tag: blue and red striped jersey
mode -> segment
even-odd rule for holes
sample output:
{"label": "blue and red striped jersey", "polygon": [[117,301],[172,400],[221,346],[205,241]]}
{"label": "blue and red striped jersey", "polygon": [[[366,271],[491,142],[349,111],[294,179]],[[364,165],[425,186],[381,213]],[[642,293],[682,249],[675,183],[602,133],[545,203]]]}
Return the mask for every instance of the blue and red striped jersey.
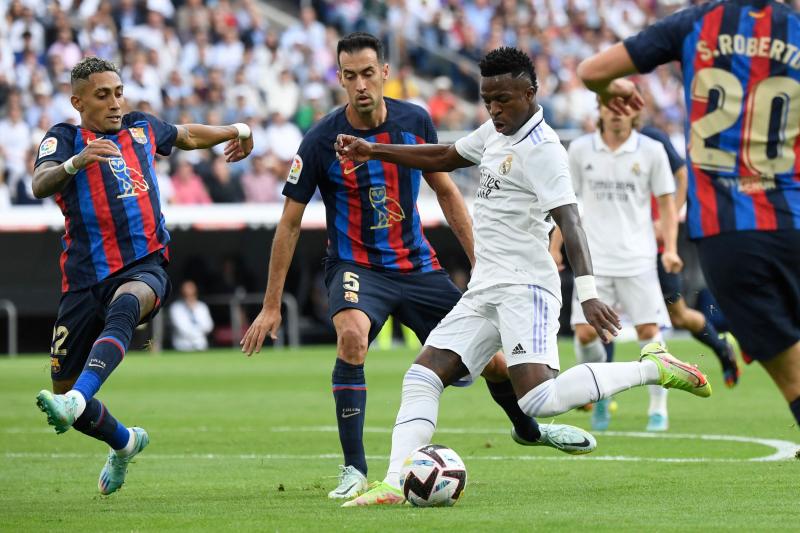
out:
{"label": "blue and red striped jersey", "polygon": [[306,134],[293,161],[283,192],[285,196],[302,203],[308,203],[318,188],[325,206],[328,237],[328,257],[346,261],[377,270],[404,272],[438,270],[440,266],[434,250],[425,237],[416,204],[422,177],[420,170],[380,161],[371,161],[355,166],[350,162],[340,165],[333,147],[337,134],[343,133],[361,137],[371,142],[398,144],[438,143],[438,138],[428,113],[419,106],[385,97],[388,114],[386,122],[372,130],[355,130],[346,119],[344,106],[331,112]]}
{"label": "blue and red striped jersey", "polygon": [[690,237],[700,238],[730,231],[800,229],[800,15],[784,4],[766,0],[728,0],[703,4],[675,13],[625,41],[625,46],[639,72],[648,72],[658,65],[674,60],[682,62],[687,113],[686,131],[689,172],[687,221]]}
{"label": "blue and red striped jersey", "polygon": [[82,151],[86,145],[99,138],[112,140],[119,148],[122,156],[113,158],[108,162],[90,164],[76,174],[55,198],[65,218],[65,233],[62,238],[62,252],[60,263],[62,274],[62,291],[79,290],[92,286],[128,265],[155,252],[165,253],[170,238],[161,212],[158,185],[154,164],[154,154],[168,155],[173,147],[177,133],[177,128],[145,113],[135,112],[123,116],[121,128],[116,134],[98,133],[70,124],[60,123],[49,130],[40,145],[36,165],[48,161],[63,162]]}

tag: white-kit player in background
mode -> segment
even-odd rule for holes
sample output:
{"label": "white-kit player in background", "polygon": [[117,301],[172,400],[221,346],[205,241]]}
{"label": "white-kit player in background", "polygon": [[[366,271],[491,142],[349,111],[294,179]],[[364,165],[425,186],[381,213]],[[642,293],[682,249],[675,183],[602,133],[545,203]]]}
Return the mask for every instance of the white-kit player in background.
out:
{"label": "white-kit player in background", "polygon": [[[678,217],[674,198],[675,184],[663,144],[637,132],[634,127],[638,115],[621,116],[600,104],[597,131],[574,140],[568,148],[570,170],[575,191],[582,208],[582,217],[592,259],[599,299],[617,305],[633,322],[641,347],[653,342],[664,345],[660,327],[671,325],[663,297],[656,268],[657,246],[652,223],[651,196],[655,196],[661,216],[664,250],[660,260],[668,273],[678,273],[684,265],[677,253]],[[571,323],[574,328],[576,357],[579,363],[605,362],[606,352],[601,340],[584,315],[576,292],[573,299]],[[668,428],[667,389],[657,386],[649,386],[650,402],[647,431],[663,431]],[[596,403],[592,418],[592,429],[605,431],[609,424],[608,398]]]}
{"label": "white-kit player in background", "polygon": [[[398,477],[403,463],[413,450],[430,442],[437,423],[439,399],[444,387],[465,376],[478,377],[492,354],[501,348],[506,353],[510,377],[522,411],[531,416],[551,417],[639,385],[654,384],[682,389],[699,396],[710,396],[710,386],[702,372],[675,359],[658,345],[644,348],[641,361],[616,363],[592,363],[577,365],[561,374],[557,347],[560,283],[556,265],[548,253],[549,235],[555,221],[561,228],[570,262],[576,274],[583,313],[591,325],[608,340],[620,325],[615,312],[597,298],[588,246],[583,232],[570,177],[567,154],[554,131],[544,122],[542,109],[536,104],[536,78],[530,58],[518,49],[502,48],[491,51],[481,62],[481,96],[492,119],[454,145],[392,145],[371,143],[353,136],[339,135],[336,142],[339,159],[360,163],[374,158],[433,172],[480,165],[481,182],[474,204],[475,267],[467,292],[429,336],[422,351],[404,377],[400,407],[393,432],[390,462],[386,478],[344,506],[404,503]],[[588,433],[571,428],[576,438],[593,439]]]}

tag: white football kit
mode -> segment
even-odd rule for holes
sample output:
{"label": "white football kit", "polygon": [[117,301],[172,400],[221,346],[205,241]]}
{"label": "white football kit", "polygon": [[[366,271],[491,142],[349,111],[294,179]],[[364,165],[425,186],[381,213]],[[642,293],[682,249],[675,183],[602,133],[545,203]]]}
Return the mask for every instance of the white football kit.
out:
{"label": "white football kit", "polygon": [[451,350],[459,355],[473,378],[477,377],[498,349],[503,349],[509,366],[524,363],[543,363],[555,369],[560,369],[557,347],[558,320],[561,303],[560,279],[554,262],[548,251],[549,233],[553,227],[549,211],[560,206],[577,203],[570,176],[567,154],[554,131],[545,123],[541,108],[512,136],[497,133],[491,120],[454,144],[461,157],[480,165],[480,184],[474,203],[473,224],[476,263],[468,289],[454,308],[429,335],[426,344],[437,348]]}
{"label": "white football kit", "polygon": [[[657,249],[652,220],[651,195],[659,196],[675,193],[675,185],[665,150],[660,143],[634,130],[626,141],[613,152],[605,144],[599,132],[582,136],[571,143],[568,152],[573,185],[582,207],[582,219],[590,250],[599,298],[610,305],[618,305],[631,319],[635,325],[651,323],[669,326],[670,322],[663,300],[656,268]],[[571,319],[572,325],[588,323],[574,293]]]}

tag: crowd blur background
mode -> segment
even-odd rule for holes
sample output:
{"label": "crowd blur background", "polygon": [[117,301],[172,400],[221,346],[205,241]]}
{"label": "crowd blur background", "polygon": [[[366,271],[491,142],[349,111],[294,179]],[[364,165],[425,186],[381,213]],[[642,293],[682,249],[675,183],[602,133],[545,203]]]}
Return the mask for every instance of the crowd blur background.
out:
{"label": "crowd blur background", "polygon": [[[345,100],[337,81],[336,44],[341,35],[357,30],[371,32],[385,41],[391,72],[385,95],[412,101],[428,109],[443,139],[451,141],[487,119],[483,106],[478,104],[478,61],[487,51],[500,46],[517,46],[533,57],[539,82],[538,99],[550,124],[561,131],[564,140],[594,128],[597,108],[595,96],[582,85],[575,73],[578,62],[685,5],[678,0],[284,0],[0,0],[0,167],[0,211],[40,202],[30,192],[36,148],[49,128],[58,122],[79,123],[79,116],[70,103],[70,69],[86,54],[111,60],[119,67],[129,108],[150,112],[171,123],[249,123],[254,131],[255,147],[250,159],[227,165],[220,150],[179,152],[158,161],[159,188],[164,205],[201,205],[213,203],[282,203],[280,191],[292,158],[305,132],[326,113]],[[646,120],[669,132],[680,153],[684,150],[682,125],[685,112],[679,70],[668,65],[638,80],[648,102]],[[227,260],[214,280],[247,277]],[[467,198],[475,186],[469,174],[457,179]],[[219,290],[200,283],[201,292]],[[257,281],[248,290],[263,288]]]}

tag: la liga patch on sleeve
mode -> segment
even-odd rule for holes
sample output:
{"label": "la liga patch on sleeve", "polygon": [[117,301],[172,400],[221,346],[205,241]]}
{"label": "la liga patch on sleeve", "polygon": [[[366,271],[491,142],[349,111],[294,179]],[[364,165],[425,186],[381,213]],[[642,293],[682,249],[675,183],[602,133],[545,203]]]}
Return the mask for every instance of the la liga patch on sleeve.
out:
{"label": "la liga patch on sleeve", "polygon": [[303,167],[303,161],[300,155],[296,154],[293,159],[292,163],[287,179],[287,183],[297,184]]}
{"label": "la liga patch on sleeve", "polygon": [[56,152],[58,140],[54,137],[50,137],[45,139],[44,139],[40,145],[39,150],[38,157],[41,158],[52,154]]}

